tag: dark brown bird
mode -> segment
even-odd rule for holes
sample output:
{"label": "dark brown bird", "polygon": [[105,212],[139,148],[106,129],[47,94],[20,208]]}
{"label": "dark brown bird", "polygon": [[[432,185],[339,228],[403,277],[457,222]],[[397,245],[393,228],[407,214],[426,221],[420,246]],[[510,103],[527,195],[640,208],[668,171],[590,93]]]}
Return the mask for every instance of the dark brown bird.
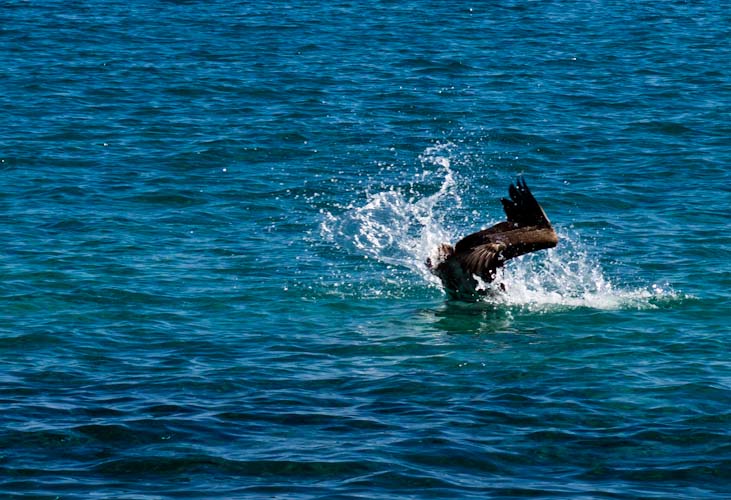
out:
{"label": "dark brown bird", "polygon": [[498,268],[502,267],[506,261],[524,254],[554,247],[558,244],[558,237],[545,213],[530,191],[523,178],[519,177],[514,185],[510,184],[509,193],[510,199],[501,199],[507,219],[487,229],[468,235],[457,242],[454,246],[444,243],[438,247],[436,259],[427,258],[426,264],[432,273],[441,279],[443,286],[451,298],[466,300],[475,300],[488,292],[480,284],[477,278],[486,283],[494,282]]}

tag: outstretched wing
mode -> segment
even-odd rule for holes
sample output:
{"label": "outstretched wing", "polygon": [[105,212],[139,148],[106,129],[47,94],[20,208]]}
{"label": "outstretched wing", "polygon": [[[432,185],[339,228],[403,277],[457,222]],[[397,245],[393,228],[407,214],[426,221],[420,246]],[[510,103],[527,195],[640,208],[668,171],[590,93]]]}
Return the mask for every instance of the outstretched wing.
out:
{"label": "outstretched wing", "polygon": [[557,244],[558,238],[543,210],[522,178],[518,178],[515,185],[511,184],[509,191],[510,199],[501,199],[508,220],[467,236],[455,244],[455,256],[460,262],[465,270],[488,281],[492,281],[496,269],[503,265],[505,261],[523,254],[553,247]]}

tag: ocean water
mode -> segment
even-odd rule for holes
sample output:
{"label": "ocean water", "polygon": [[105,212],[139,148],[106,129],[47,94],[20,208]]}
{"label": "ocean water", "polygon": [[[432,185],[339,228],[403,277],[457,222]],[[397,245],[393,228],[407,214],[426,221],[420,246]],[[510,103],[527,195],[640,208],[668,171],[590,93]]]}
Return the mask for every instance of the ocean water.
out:
{"label": "ocean water", "polygon": [[[0,497],[64,499],[273,498],[286,499],[731,498],[731,18],[723,2],[495,1],[460,4],[430,0],[353,2],[96,1],[10,0],[0,4],[0,407]],[[450,301],[422,264],[434,247],[503,219],[499,199],[518,175],[524,175],[561,236],[559,247],[509,262],[501,277],[508,291],[494,300],[473,304]]]}

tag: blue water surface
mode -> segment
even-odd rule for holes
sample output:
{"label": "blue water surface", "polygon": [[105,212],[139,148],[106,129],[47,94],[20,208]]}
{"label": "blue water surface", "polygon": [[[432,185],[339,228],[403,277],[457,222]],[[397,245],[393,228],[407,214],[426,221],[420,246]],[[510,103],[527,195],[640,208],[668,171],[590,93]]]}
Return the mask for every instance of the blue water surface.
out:
{"label": "blue water surface", "polygon": [[[106,1],[9,0],[0,5],[0,256],[0,497],[61,499],[274,498],[298,499],[731,498],[731,50],[731,15],[722,2],[502,1],[459,3],[430,0],[350,2]],[[522,173],[562,237],[558,248],[509,262],[501,278],[508,291],[490,301],[473,304],[450,302],[422,264],[435,246],[501,220],[500,198]]]}

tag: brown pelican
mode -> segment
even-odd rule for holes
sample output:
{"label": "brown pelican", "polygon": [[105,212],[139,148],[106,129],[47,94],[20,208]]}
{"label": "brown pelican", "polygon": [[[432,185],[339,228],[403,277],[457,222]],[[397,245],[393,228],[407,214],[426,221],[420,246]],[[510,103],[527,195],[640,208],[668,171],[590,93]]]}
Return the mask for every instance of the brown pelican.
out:
{"label": "brown pelican", "polygon": [[506,261],[524,254],[554,247],[558,244],[558,237],[545,213],[530,191],[523,178],[519,177],[515,184],[511,184],[509,190],[510,199],[501,199],[507,219],[491,227],[469,235],[458,241],[454,246],[443,243],[436,249],[436,257],[427,259],[426,264],[430,271],[439,278],[450,297],[465,300],[474,300],[488,293],[483,284],[495,281],[497,269],[503,266]]}

